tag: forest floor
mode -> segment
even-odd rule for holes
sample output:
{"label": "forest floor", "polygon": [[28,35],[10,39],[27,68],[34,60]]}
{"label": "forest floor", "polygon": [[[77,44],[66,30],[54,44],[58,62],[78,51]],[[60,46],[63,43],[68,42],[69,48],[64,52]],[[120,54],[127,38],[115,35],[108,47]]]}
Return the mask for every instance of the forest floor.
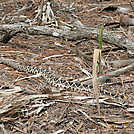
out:
{"label": "forest floor", "polygon": [[[1,134],[99,134],[103,133],[112,134],[134,134],[134,116],[133,112],[129,112],[127,108],[112,104],[100,103],[100,116],[98,113],[97,105],[90,102],[94,99],[91,94],[83,91],[71,90],[71,89],[67,92],[62,89],[48,85],[42,77],[27,77],[32,75],[24,72],[19,72],[6,65],[0,64],[0,91],[9,90],[23,89],[24,92],[13,93],[9,95],[1,96],[0,101],[0,131]],[[93,52],[98,46],[98,41],[94,40],[88,40],[86,39],[77,44],[77,48],[83,52],[89,52],[89,60],[85,61],[76,54],[76,47],[75,45],[77,41],[70,41],[49,36],[39,35],[31,35],[19,33],[15,36],[6,44],[0,42],[0,55],[6,58],[15,60],[21,64],[33,66],[38,66],[38,67],[52,70],[53,72],[66,80],[72,80],[86,77],[86,74],[82,71],[85,69],[91,77],[93,62]],[[77,18],[84,24],[90,27],[99,28],[103,25],[113,22],[119,22],[122,12],[105,8],[110,6],[118,8],[120,7],[124,9],[131,8],[130,3],[126,0],[112,0],[99,2],[91,0],[72,0],[68,1],[64,0],[55,0],[52,4],[52,9],[54,12],[55,16],[64,22],[69,23],[73,22]],[[39,3],[38,0],[0,0],[0,24],[11,24],[26,23],[26,20],[33,20],[36,15],[36,11]],[[104,83],[100,84],[100,88],[110,92],[115,91],[122,92],[126,91],[131,103],[134,101],[134,70],[127,70],[129,71],[117,77],[113,77]],[[110,64],[111,61],[128,59],[132,59],[127,55],[127,51],[110,44],[103,42],[103,49],[109,49],[106,51],[102,52],[103,60],[101,70],[101,76],[118,69],[120,67],[112,67]],[[104,28],[118,35],[125,36],[127,35],[127,27],[121,27],[115,24]],[[133,10],[126,10],[127,14],[133,14]],[[23,7],[27,7],[33,5],[29,8],[22,11]],[[133,40],[133,36],[128,35],[127,37]],[[134,7],[134,2],[132,2],[132,3]]]}

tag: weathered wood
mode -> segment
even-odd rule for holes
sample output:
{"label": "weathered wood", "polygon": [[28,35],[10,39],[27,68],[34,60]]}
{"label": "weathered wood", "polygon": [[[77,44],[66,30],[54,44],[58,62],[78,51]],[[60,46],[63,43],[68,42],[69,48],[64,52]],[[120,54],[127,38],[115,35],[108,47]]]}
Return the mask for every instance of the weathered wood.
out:
{"label": "weathered wood", "polygon": [[[134,70],[134,63],[133,63],[129,65],[116,70],[111,72],[106,75],[103,75],[98,77],[99,83],[103,83],[107,80],[113,77],[118,76],[131,70]],[[92,79],[91,79],[89,80],[88,80],[84,82],[81,83],[83,84],[92,85]]]}
{"label": "weathered wood", "polygon": [[124,60],[118,60],[112,61],[110,62],[111,66],[115,68],[124,66],[134,63],[134,58],[130,59]]}
{"label": "weathered wood", "polygon": [[[72,31],[70,30],[65,30],[56,28],[52,28],[45,26],[34,26],[14,24],[10,24],[8,25],[0,25],[0,31],[4,31],[8,33],[8,31],[14,31],[14,33],[25,33],[31,35],[42,35],[58,37],[63,38],[69,40],[79,40],[85,38],[98,40],[99,29],[95,28],[91,28],[83,25],[82,27],[78,26],[77,27],[76,29]],[[103,41],[114,45],[124,49],[127,49],[127,51],[130,57],[134,57],[134,42],[131,40],[123,36],[117,35],[110,32],[106,30],[104,30],[103,37]],[[0,41],[5,43],[2,37],[0,40]]]}

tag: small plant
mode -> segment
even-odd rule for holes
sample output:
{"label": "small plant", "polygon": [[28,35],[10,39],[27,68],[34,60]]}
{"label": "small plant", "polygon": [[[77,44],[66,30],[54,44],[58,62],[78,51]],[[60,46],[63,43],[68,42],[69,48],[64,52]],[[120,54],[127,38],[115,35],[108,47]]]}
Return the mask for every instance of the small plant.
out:
{"label": "small plant", "polygon": [[104,26],[101,26],[100,30],[99,28],[99,33],[98,40],[99,44],[98,48],[101,49],[102,49],[103,36]]}
{"label": "small plant", "polygon": [[100,73],[101,69],[101,53],[103,38],[103,34],[104,26],[102,26],[99,31],[98,42],[99,42],[98,49],[94,49],[93,62],[93,77],[92,81],[93,83],[93,87],[94,91],[97,104],[98,108],[98,113],[100,116],[100,112],[99,97],[99,87],[98,89],[99,85],[98,87],[98,81],[99,81],[97,77],[98,73]]}
{"label": "small plant", "polygon": [[[98,43],[99,41],[98,47],[101,51],[102,49],[103,36],[104,26],[101,26],[101,28],[99,30]],[[98,58],[98,68],[100,74],[101,68],[101,52]]]}

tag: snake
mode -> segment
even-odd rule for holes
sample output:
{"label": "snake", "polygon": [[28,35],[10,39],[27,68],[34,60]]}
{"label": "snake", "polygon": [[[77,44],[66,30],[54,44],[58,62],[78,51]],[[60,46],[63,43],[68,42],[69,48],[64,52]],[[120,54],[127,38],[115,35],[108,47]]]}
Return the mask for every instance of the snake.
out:
{"label": "snake", "polygon": [[[91,85],[79,83],[74,82],[70,81],[64,80],[56,76],[54,72],[50,71],[49,69],[39,68],[35,66],[23,65],[10,59],[5,58],[1,57],[0,58],[0,63],[3,64],[7,65],[13,68],[18,71],[23,72],[29,73],[32,74],[41,74],[41,75],[45,80],[45,81],[51,85],[55,86],[56,87],[61,88],[61,87],[67,90],[69,89],[81,91],[84,91],[92,93],[94,92],[91,86]],[[127,99],[125,99],[123,94],[121,93],[117,93],[109,92],[105,90],[100,89],[99,93],[100,95],[104,95],[109,97],[113,99],[118,103],[122,105],[128,103]]]}

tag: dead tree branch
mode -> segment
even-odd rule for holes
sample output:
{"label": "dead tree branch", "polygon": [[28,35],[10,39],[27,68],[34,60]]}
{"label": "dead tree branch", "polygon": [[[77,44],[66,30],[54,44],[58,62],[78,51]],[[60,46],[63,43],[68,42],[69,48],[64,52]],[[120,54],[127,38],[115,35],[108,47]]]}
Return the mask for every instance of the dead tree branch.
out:
{"label": "dead tree branch", "polygon": [[[30,35],[41,35],[52,36],[61,38],[69,40],[79,40],[85,38],[89,39],[93,39],[98,40],[99,29],[95,28],[92,28],[82,25],[82,27],[76,25],[77,29],[70,31],[72,30],[66,30],[54,28],[52,28],[45,26],[38,26],[20,25],[9,24],[5,25],[0,25],[0,31],[3,31],[7,33],[12,33],[11,31],[13,31],[13,33],[22,33],[26,33]],[[108,30],[104,30],[103,37],[103,41],[114,45],[119,47],[120,48],[126,49],[130,57],[134,57],[134,42],[131,40],[123,36],[117,35],[107,31]],[[6,43],[10,40],[12,36],[11,35],[9,39],[6,38],[6,42],[5,40],[5,36],[8,37],[6,34],[3,39],[2,37],[0,40],[0,41],[4,43]],[[17,34],[12,34],[15,35]]]}
{"label": "dead tree branch", "polygon": [[[115,71],[108,73],[107,75],[99,76],[98,79],[100,83],[103,83],[107,80],[115,76],[118,76],[129,71],[130,70],[134,70],[134,63],[131,64],[125,67],[118,69]],[[85,84],[92,85],[92,80],[88,80],[84,82],[81,83]]]}

